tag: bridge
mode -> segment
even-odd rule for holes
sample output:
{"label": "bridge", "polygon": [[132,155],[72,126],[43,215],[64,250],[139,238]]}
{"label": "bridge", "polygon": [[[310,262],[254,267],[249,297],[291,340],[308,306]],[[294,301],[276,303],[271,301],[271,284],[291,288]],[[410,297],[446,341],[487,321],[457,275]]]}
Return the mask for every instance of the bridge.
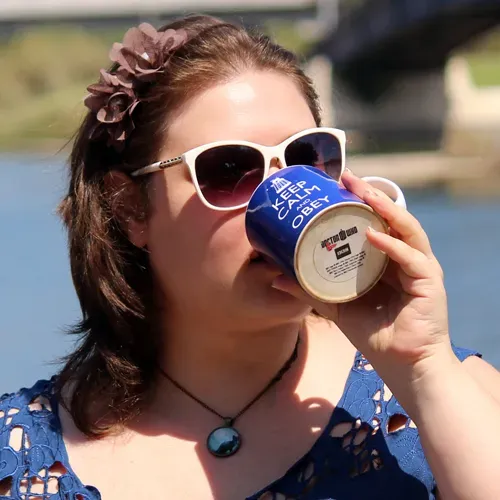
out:
{"label": "bridge", "polygon": [[313,19],[324,16],[337,2],[336,0],[172,0],[11,0],[0,0],[0,33],[10,31],[21,26],[44,23],[76,23],[87,26],[118,24],[128,25],[148,19],[160,22],[173,17],[195,12],[201,12],[219,16],[224,18],[243,19],[247,22],[258,22],[270,17],[278,17],[288,19],[306,18]]}
{"label": "bridge", "polygon": [[354,8],[342,10],[338,26],[316,45],[312,54],[326,56],[333,66],[334,89],[333,106],[338,126],[362,132],[377,144],[387,143],[391,138],[400,143],[437,148],[441,142],[449,105],[446,86],[447,60],[463,45],[500,24],[500,0],[361,0],[356,3]]}
{"label": "bridge", "polygon": [[500,0],[366,0],[343,16],[336,30],[318,44],[316,51],[326,53],[335,65],[337,73],[368,98],[375,97],[403,72],[417,72],[441,68],[454,50],[478,35],[492,28],[500,23]]}
{"label": "bridge", "polygon": [[[0,35],[8,35],[18,28],[31,25],[62,22],[96,26],[115,24],[129,26],[145,20],[160,24],[176,16],[192,12],[202,12],[255,24],[271,18],[298,20],[312,20],[321,39],[309,55],[329,60],[333,70],[321,85],[327,92],[333,124],[357,132],[378,148],[391,149],[393,142],[416,148],[437,148],[441,145],[449,114],[449,99],[447,88],[447,59],[457,48],[500,23],[500,0],[189,0],[0,0]],[[371,149],[365,143],[361,149]]]}

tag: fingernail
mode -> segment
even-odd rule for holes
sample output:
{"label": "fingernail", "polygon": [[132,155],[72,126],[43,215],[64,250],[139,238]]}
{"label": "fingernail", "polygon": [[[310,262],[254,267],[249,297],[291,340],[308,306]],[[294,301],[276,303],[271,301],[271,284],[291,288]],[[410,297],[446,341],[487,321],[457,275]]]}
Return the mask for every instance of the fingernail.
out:
{"label": "fingernail", "polygon": [[376,233],[379,232],[375,230],[372,226],[368,226],[367,229],[367,231],[372,233]]}

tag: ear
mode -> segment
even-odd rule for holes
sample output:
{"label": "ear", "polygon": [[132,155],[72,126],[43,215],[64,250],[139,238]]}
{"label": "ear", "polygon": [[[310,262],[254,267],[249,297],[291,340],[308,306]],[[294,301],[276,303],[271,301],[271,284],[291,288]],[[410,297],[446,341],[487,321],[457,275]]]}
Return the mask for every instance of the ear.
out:
{"label": "ear", "polygon": [[140,186],[124,173],[116,170],[113,170],[105,175],[104,180],[105,192],[113,214],[118,221],[122,229],[128,237],[129,241],[137,247],[144,248],[147,244],[147,212],[146,201]]}

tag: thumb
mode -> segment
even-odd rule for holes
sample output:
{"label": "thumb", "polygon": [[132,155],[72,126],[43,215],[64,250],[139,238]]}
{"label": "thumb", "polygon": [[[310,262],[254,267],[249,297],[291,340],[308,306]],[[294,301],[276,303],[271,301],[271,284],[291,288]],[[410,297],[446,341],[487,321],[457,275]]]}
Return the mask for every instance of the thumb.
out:
{"label": "thumb", "polygon": [[296,280],[284,275],[280,275],[273,280],[272,287],[289,294],[312,307],[317,312],[321,315],[336,322],[338,314],[336,305],[332,304],[322,303],[305,292],[301,287]]}
{"label": "thumb", "polygon": [[284,275],[280,275],[274,279],[272,283],[272,287],[278,290],[282,291],[291,295],[302,301],[309,303],[313,300],[309,295],[305,293],[297,282],[292,278]]}

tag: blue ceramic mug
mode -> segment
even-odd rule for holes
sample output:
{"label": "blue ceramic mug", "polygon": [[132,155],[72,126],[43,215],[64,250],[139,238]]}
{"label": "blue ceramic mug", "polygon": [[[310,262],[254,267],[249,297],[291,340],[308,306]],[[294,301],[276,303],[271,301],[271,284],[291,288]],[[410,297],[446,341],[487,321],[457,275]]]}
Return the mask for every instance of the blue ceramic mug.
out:
{"label": "blue ceramic mug", "polygon": [[[387,224],[370,206],[322,171],[310,166],[298,165],[279,170],[264,180],[256,189],[249,202],[245,218],[247,236],[252,246],[259,252],[273,261],[288,275],[294,278],[308,294],[322,302],[339,303],[353,300],[370,290],[384,273],[388,262],[388,257],[369,243],[366,237],[366,229],[370,226],[379,231],[388,231]],[[379,177],[364,178],[371,184],[389,194],[397,204],[405,206],[404,195],[395,183]]]}

